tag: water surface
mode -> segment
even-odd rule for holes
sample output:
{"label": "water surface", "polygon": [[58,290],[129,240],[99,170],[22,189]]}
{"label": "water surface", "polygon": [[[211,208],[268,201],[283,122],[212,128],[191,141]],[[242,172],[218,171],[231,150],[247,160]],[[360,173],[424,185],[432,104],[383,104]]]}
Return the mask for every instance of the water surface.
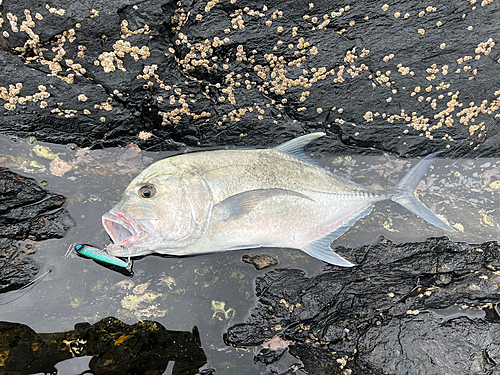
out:
{"label": "water surface", "polygon": [[[37,251],[33,256],[41,266],[40,274],[53,271],[32,287],[0,296],[0,320],[26,324],[37,332],[59,332],[72,330],[76,323],[87,322],[92,324],[108,316],[113,316],[130,325],[145,319],[157,321],[169,330],[191,331],[194,325],[198,327],[208,363],[204,368],[216,370],[216,374],[255,374],[265,371],[264,365],[253,363],[254,348],[246,350],[227,347],[221,337],[230,325],[244,321],[255,302],[254,280],[269,269],[259,271],[241,261],[242,255],[267,254],[279,260],[278,268],[301,268],[312,276],[321,272],[325,264],[297,250],[289,249],[257,249],[208,254],[182,258],[151,255],[134,260],[132,277],[109,269],[74,254],[63,257],[72,243],[87,243],[102,248],[110,241],[101,223],[101,216],[117,202],[126,186],[140,171],[153,162],[180,153],[140,151],[136,146],[102,150],[88,150],[16,138],[0,137],[0,164],[24,176],[33,178],[45,188],[68,198],[66,208],[76,223],[63,239],[36,242],[26,241],[18,245],[32,244]],[[417,241],[434,236],[449,236],[452,240],[479,243],[499,240],[500,219],[498,190],[500,186],[500,159],[438,159],[418,186],[416,193],[421,201],[458,230],[452,234],[434,227],[397,204],[388,201],[378,203],[371,214],[361,220],[335,242],[333,246],[355,247],[376,242],[381,235],[397,242]],[[377,156],[311,155],[323,167],[368,187],[386,189],[393,187],[417,161],[382,154]],[[61,373],[70,373],[70,368],[81,371],[83,361],[60,364]],[[172,370],[170,364],[165,373]],[[197,151],[184,149],[180,152]]]}

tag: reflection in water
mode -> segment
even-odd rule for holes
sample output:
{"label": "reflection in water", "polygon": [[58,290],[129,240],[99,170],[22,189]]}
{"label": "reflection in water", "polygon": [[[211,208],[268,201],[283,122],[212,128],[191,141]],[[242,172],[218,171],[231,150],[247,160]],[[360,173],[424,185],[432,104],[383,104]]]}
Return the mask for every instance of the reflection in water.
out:
{"label": "reflection in water", "polygon": [[[108,317],[92,325],[85,323],[76,324],[74,330],[66,332],[46,333],[37,333],[27,326],[19,323],[0,322],[0,373],[13,374],[53,373],[60,362],[86,356],[91,357],[88,367],[95,374],[164,374],[170,361],[174,361],[171,374],[176,375],[184,375],[197,374],[199,368],[206,364],[207,358],[202,348],[198,330],[195,326],[191,332],[169,331],[157,322],[145,320],[132,325],[128,325],[113,317]],[[79,362],[76,367],[81,368],[83,364]]]}
{"label": "reflection in water", "polygon": [[56,371],[57,369],[57,374],[78,374],[82,375],[92,373],[89,367],[89,363],[92,358],[91,356],[84,356],[82,357],[78,357],[72,358],[68,360],[62,361],[55,365]]}

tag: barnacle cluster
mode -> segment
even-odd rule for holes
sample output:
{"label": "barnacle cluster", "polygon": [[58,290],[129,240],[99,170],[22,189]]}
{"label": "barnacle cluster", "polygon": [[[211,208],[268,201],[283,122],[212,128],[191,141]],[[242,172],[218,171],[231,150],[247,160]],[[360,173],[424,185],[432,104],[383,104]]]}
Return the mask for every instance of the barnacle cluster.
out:
{"label": "barnacle cluster", "polygon": [[[487,35],[465,55],[459,55],[450,38],[435,43],[435,33],[443,33],[449,25],[439,18],[448,5],[440,4],[405,9],[406,3],[391,5],[370,5],[370,9],[357,9],[357,4],[326,8],[324,4],[307,3],[302,18],[289,19],[287,10],[268,5],[238,7],[238,0],[213,0],[193,6],[180,0],[168,18],[172,36],[163,50],[150,41],[160,25],[142,25],[123,19],[117,24],[115,38],[102,34],[102,40],[112,42],[111,50],[105,48],[97,55],[91,56],[81,31],[83,21],[103,16],[95,9],[89,9],[86,19],[58,35],[49,44],[40,42],[39,31],[49,14],[68,18],[66,10],[46,6],[46,14],[37,13],[32,17],[32,10],[26,8],[22,15],[8,12],[0,17],[0,27],[6,41],[14,33],[26,33],[25,45],[12,48],[30,64],[38,64],[49,69],[49,76],[57,77],[70,86],[78,76],[93,80],[88,71],[127,75],[140,81],[143,90],[151,94],[156,113],[162,120],[161,125],[174,127],[182,121],[190,121],[200,125],[221,126],[237,122],[248,115],[262,121],[271,119],[276,123],[284,117],[317,119],[328,128],[333,124],[343,125],[355,115],[333,106],[327,107],[310,99],[315,90],[324,90],[326,85],[349,89],[356,80],[368,88],[382,90],[386,97],[377,104],[372,103],[357,114],[363,123],[353,124],[352,135],[358,137],[375,122],[389,128],[395,123],[407,124],[400,138],[409,133],[433,140],[437,136],[450,144],[454,141],[452,128],[467,129],[470,144],[478,143],[485,134],[491,121],[500,118],[500,87],[484,94],[488,97],[471,100],[460,91],[480,76],[489,74],[484,68],[484,60],[493,60],[497,35]],[[376,51],[378,58],[374,58],[373,51],[379,46],[365,45],[345,49],[343,60],[325,64],[325,58],[330,52],[323,47],[322,41],[365,26],[374,12],[395,22],[409,34],[417,34],[416,38],[439,57],[424,71],[412,66],[404,58],[405,46],[394,46],[394,50]],[[106,113],[114,111],[114,100],[124,95],[119,83],[105,102],[95,102],[82,93],[66,100],[63,109],[55,87],[40,85],[37,92],[23,92],[24,82],[13,82],[0,89],[4,108],[11,111],[19,104],[39,103],[40,110],[45,109],[58,116],[73,117],[80,110],[86,115],[95,114],[95,121],[106,122]],[[484,10],[494,2],[469,0],[470,13]],[[167,68],[157,63],[162,60],[174,62],[182,79],[174,79]],[[247,37],[261,32],[267,36],[262,46],[246,41]],[[202,39],[193,31],[211,28],[211,36]],[[151,133],[144,131],[136,135],[142,140],[149,140]],[[463,35],[475,31],[474,25],[464,25]],[[260,102],[249,102],[249,97],[256,98],[255,94],[262,98]],[[80,104],[79,110],[71,109],[71,101]],[[224,18],[220,16],[221,9],[231,9]],[[199,100],[210,101],[207,105],[196,105]],[[399,105],[403,98],[410,108]],[[219,18],[215,26],[211,23],[214,16]],[[81,103],[88,103],[88,108],[81,109]],[[359,21],[359,14],[365,12],[365,17]],[[463,13],[462,20],[468,19],[468,13]]]}

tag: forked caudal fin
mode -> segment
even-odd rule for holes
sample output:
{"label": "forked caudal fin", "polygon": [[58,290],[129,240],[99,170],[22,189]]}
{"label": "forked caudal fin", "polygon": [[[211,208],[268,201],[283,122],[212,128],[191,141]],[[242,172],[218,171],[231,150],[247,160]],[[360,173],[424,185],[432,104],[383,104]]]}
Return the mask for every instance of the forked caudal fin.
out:
{"label": "forked caudal fin", "polygon": [[[439,228],[448,231],[454,231],[456,230],[439,218],[421,202],[418,200],[414,194],[416,187],[423,176],[439,154],[439,152],[428,155],[423,159],[412,169],[403,178],[396,186],[386,192],[388,199],[400,204],[418,216]],[[322,238],[313,241],[302,248],[303,251],[316,258],[334,265],[346,267],[351,267],[355,265],[337,254],[331,249],[330,244],[337,238],[349,229],[356,221],[369,214],[373,208],[371,204],[355,216],[352,217],[346,225],[336,229]]]}
{"label": "forked caudal fin", "polygon": [[397,185],[388,191],[391,200],[401,205],[420,217],[439,228],[448,231],[455,231],[455,229],[450,226],[437,216],[421,202],[416,197],[414,194],[416,187],[423,176],[440,153],[440,151],[427,156],[423,159],[413,168],[403,178]]}

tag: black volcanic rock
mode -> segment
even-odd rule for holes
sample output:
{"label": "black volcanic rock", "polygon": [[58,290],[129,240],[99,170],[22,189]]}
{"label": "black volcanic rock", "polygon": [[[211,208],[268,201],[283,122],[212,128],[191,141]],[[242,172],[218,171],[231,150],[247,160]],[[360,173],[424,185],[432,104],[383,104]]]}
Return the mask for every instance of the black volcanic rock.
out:
{"label": "black volcanic rock", "polygon": [[0,281],[0,292],[19,288],[29,283],[38,272],[39,268],[35,261],[26,255],[30,255],[30,248],[20,249],[19,241],[28,239],[37,241],[54,238],[62,238],[68,229],[74,225],[74,221],[62,206],[66,202],[66,198],[60,195],[49,192],[40,187],[34,180],[21,176],[6,169],[0,169]]}
{"label": "black volcanic rock", "polygon": [[[336,373],[341,374],[472,374],[497,373],[500,360],[500,320],[498,286],[500,279],[499,243],[493,242],[475,246],[452,242],[443,237],[419,243],[396,244],[384,239],[377,244],[354,249],[335,249],[359,265],[351,269],[329,266],[327,270],[314,277],[307,277],[303,271],[296,269],[276,269],[257,279],[255,288],[258,301],[246,322],[231,326],[225,336],[226,343],[237,347],[264,346],[254,360],[269,363],[280,360],[284,348],[300,360],[308,374]],[[270,353],[274,343],[275,355]]]}
{"label": "black volcanic rock", "polygon": [[[24,1],[4,0],[0,2],[0,76],[1,133],[19,137],[34,136],[37,140],[95,148],[136,144],[143,150],[178,150],[182,147],[274,146],[302,134],[323,130],[328,135],[307,147],[311,151],[344,154],[389,152],[409,158],[447,149],[447,157],[499,157],[500,75],[500,2],[483,0],[437,2],[348,0],[292,1],[204,0],[112,1]],[[248,321],[229,328],[225,341],[234,346],[266,345],[255,360],[271,366],[281,362],[290,374],[302,366],[310,374],[391,374],[496,373],[500,359],[498,336],[498,243],[473,246],[436,239],[421,243],[397,245],[388,242],[346,251],[360,266],[350,270],[331,267],[324,273],[309,278],[300,270],[272,270],[256,282],[259,301]],[[17,248],[16,240],[60,238],[73,223],[62,207],[65,198],[42,190],[37,184],[4,170],[0,182],[0,259],[1,291],[25,286],[37,272],[38,266]],[[459,209],[464,212],[475,204],[467,198]]]}
{"label": "black volcanic rock", "polygon": [[312,146],[315,150],[349,153],[365,153],[371,148],[407,156],[423,155],[448,148],[454,156],[498,156],[500,87],[496,78],[500,73],[500,57],[498,43],[500,3],[491,1],[454,1],[443,3],[404,1],[389,1],[385,4],[369,1],[275,1],[271,2],[170,0],[137,2],[116,0],[102,3],[60,1],[51,5],[41,1],[20,2],[4,0],[0,6],[3,23],[0,30],[0,103],[4,106],[0,132],[63,144],[73,142],[80,146],[112,146],[136,143],[143,149],[177,149],[180,145],[212,147],[216,145],[271,146],[296,136],[314,131],[326,131],[329,136]]}

